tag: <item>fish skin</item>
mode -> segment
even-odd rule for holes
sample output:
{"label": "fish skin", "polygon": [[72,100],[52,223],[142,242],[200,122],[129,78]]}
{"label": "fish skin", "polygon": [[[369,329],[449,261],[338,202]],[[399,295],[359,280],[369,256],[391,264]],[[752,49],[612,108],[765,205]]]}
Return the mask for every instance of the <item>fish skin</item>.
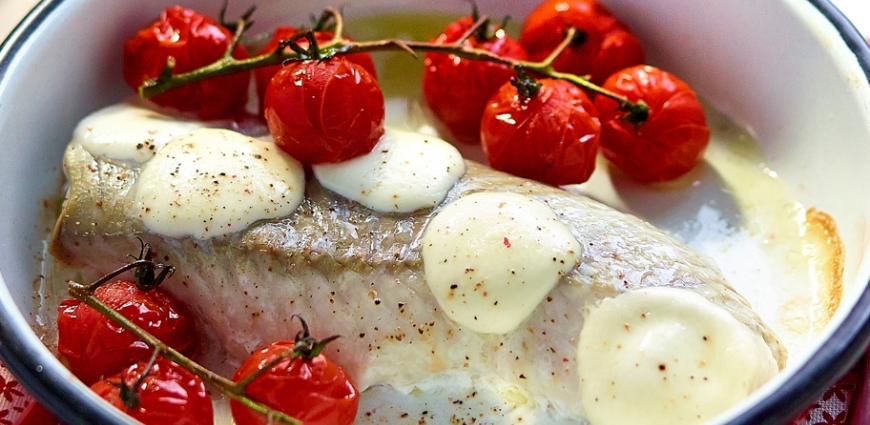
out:
{"label": "fish skin", "polygon": [[[556,409],[571,417],[582,415],[579,408],[576,351],[584,314],[599,300],[627,290],[652,286],[673,286],[695,291],[726,310],[766,341],[780,369],[786,365],[786,348],[709,260],[635,216],[624,214],[588,198],[495,171],[468,161],[466,172],[439,207],[402,215],[378,213],[326,190],[309,175],[305,200],[290,217],[261,221],[239,232],[206,240],[164,237],[149,232],[141,221],[132,216],[133,202],[129,192],[140,170],[135,166],[93,157],[79,145],[71,144],[65,153],[64,168],[69,181],[67,196],[50,244],[50,252],[59,262],[103,274],[128,261],[128,254],[139,252],[138,236],[153,246],[157,260],[176,266],[176,274],[165,283],[166,289],[188,306],[224,347],[233,363],[237,363],[255,349],[278,339],[291,339],[300,327],[290,316],[299,313],[309,322],[314,336],[342,335],[325,352],[349,371],[361,389],[385,384],[405,388],[434,375],[458,370],[479,376],[490,376],[521,387],[534,397],[542,397]],[[503,335],[480,334],[460,328],[441,311],[425,282],[419,243],[427,222],[445,203],[478,191],[505,191],[526,195],[548,204],[583,246],[579,265],[567,274],[517,331]]]}

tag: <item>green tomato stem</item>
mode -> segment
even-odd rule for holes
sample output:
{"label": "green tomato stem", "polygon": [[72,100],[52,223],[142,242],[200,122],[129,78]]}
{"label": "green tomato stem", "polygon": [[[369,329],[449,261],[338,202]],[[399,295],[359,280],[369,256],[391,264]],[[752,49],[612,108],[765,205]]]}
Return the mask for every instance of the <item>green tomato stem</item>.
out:
{"label": "green tomato stem", "polygon": [[340,11],[334,8],[330,7],[324,10],[324,15],[330,15],[334,19],[335,23],[334,33],[336,41],[343,40],[343,33],[344,29],[342,15]]}
{"label": "green tomato stem", "polygon": [[244,33],[247,28],[247,22],[243,19],[239,19],[236,23],[236,28],[233,39],[226,51],[223,58],[232,57],[233,52],[238,45]]}

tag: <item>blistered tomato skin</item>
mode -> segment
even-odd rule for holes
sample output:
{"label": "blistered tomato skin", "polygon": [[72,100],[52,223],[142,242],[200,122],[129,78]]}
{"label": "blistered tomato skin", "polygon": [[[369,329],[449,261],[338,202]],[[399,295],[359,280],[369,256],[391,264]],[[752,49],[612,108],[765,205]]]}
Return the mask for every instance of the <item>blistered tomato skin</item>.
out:
{"label": "blistered tomato skin", "polygon": [[565,81],[549,79],[539,80],[542,85],[537,95],[528,99],[523,99],[512,84],[508,83],[502,86],[489,102],[484,113],[481,126],[481,139],[483,147],[492,168],[552,185],[560,185],[582,183],[588,180],[594,170],[601,129],[597,110],[588,97],[579,87]]}
{"label": "blistered tomato skin", "polygon": [[[515,75],[514,71],[503,65],[480,61],[462,59],[452,55],[436,53],[428,53],[424,60],[423,94],[429,108],[455,140],[465,143],[479,143],[480,120],[487,101],[499,87]],[[528,58],[526,51],[518,42],[506,36],[503,31],[495,31],[495,37],[488,40],[479,40],[473,36],[466,41],[466,47],[487,50],[503,57],[524,60]],[[451,24],[446,31],[432,42],[446,44],[459,40],[474,23],[471,17],[466,17]]]}
{"label": "blistered tomato skin", "polygon": [[320,61],[300,61],[290,63],[275,75],[267,88],[265,98],[265,117],[271,134],[280,148],[304,164],[315,164],[340,162],[370,152],[384,132],[385,107],[383,95],[375,78],[362,67],[342,57],[334,57]]}
{"label": "blistered tomato skin", "polygon": [[[171,55],[176,63],[173,73],[177,74],[193,70],[217,61],[225,54],[232,42],[233,34],[215,21],[192,10],[176,6],[164,10],[159,19],[140,31],[124,44],[123,69],[124,79],[130,87],[137,89],[145,81],[159,76]],[[168,91],[150,99],[156,104],[186,112],[193,112],[203,119],[231,118],[243,112],[246,104],[250,75],[247,71],[230,75],[212,78]],[[243,47],[237,46],[231,55],[238,60],[248,57]]]}
{"label": "blistered tomato skin", "polygon": [[601,95],[596,96],[595,104],[599,111],[602,124],[601,146],[604,156],[632,179],[642,182],[661,182],[675,179],[687,173],[699,163],[709,142],[710,135],[702,105],[691,88],[672,74],[650,66],[636,66],[621,71],[609,78],[602,86],[635,102],[642,99],[651,109],[647,122],[637,126],[623,121],[624,112],[619,111],[616,101]]}
{"label": "blistered tomato skin", "polygon": [[[165,359],[159,357],[150,370],[146,370],[147,362],[140,362],[127,368],[121,373],[110,378],[102,380],[91,386],[92,391],[126,414],[146,425],[213,425],[214,417],[212,400],[201,379],[180,366]],[[123,381],[129,387],[134,387],[139,398],[138,406],[134,408],[127,408],[120,396],[120,386]],[[144,380],[137,387],[134,383],[146,372]]]}
{"label": "blistered tomato skin", "polygon": [[[261,402],[272,408],[301,420],[307,425],[352,425],[358,409],[359,394],[355,384],[342,368],[321,354],[310,360],[298,359],[285,359],[251,382],[246,387],[246,393],[253,399]],[[278,341],[255,352],[243,363],[234,376],[234,381],[238,382],[266,365],[294,346],[294,341]],[[235,401],[231,401],[232,414],[236,423],[264,425],[268,423],[267,418],[263,415],[253,411]]]}
{"label": "blistered tomato skin", "polygon": [[574,27],[581,34],[574,45],[570,46],[554,61],[553,65],[556,70],[581,75],[590,75],[592,82],[599,84],[612,74],[624,68],[644,63],[645,57],[641,43],[629,30],[627,26],[615,18],[611,12],[595,0],[546,0],[532,11],[525,21],[521,31],[520,42],[527,50],[532,60],[541,60],[549,56],[565,37],[568,27]]}
{"label": "blistered tomato skin", "polygon": [[[154,350],[114,322],[86,304],[70,299],[62,302],[58,309],[58,351],[73,373],[89,386],[103,377],[115,375],[134,362],[149,360]],[[195,353],[197,339],[193,320],[185,307],[159,290],[144,292],[128,281],[116,281],[101,286],[95,292],[96,297],[171,347],[187,355]]]}
{"label": "blistered tomato skin", "polygon": [[[274,65],[255,69],[256,84],[262,112],[263,101],[267,87],[272,78],[279,72],[282,67],[281,65]],[[288,39],[299,33],[300,28],[292,27],[280,27],[275,30],[274,35],[268,44],[260,51],[260,55],[273,52],[277,49],[280,41],[284,39]],[[354,53],[356,54],[344,55],[346,59],[359,65],[366,69],[370,74],[376,78],[377,74],[373,60],[369,53]],[[319,45],[329,42],[333,39],[334,35],[332,32],[314,32],[315,38]],[[305,50],[309,47],[306,38],[297,40],[297,44]],[[290,50],[289,46],[286,50]]]}

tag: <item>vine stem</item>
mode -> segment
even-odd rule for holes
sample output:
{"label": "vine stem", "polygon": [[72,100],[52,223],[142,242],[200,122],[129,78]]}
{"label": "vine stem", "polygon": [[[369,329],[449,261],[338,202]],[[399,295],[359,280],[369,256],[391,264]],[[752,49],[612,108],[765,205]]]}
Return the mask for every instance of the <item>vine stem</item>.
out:
{"label": "vine stem", "polygon": [[232,41],[224,54],[223,58],[232,57],[233,52],[238,45],[244,32],[246,28],[246,23],[244,19],[239,19],[236,23],[236,30]]}
{"label": "vine stem", "polygon": [[[359,42],[349,41],[343,37],[343,20],[339,11],[333,8],[326,8],[321,19],[335,19],[335,29],[333,39],[318,46],[325,57],[339,55],[368,52],[405,50],[415,56],[417,52],[429,52],[451,54],[464,59],[483,61],[504,65],[516,71],[525,71],[552,78],[563,80],[613,99],[637,122],[643,122],[649,114],[649,108],[643,101],[633,102],[625,97],[605,89],[591,82],[587,77],[556,71],[552,65],[557,56],[569,46],[577,32],[576,28],[568,28],[565,37],[556,49],[546,58],[540,62],[524,61],[500,56],[487,50],[468,47],[467,40],[481,25],[487,25],[489,18],[483,16],[456,42],[443,44],[395,39],[389,39]],[[147,80],[138,89],[139,95],[144,98],[150,98],[179,87],[211,78],[255,69],[261,67],[280,64],[290,61],[304,60],[294,49],[286,49],[286,43],[279,43],[279,47],[272,52],[246,59],[236,59],[231,56],[226,56],[211,64],[188,72],[174,75],[165,72],[155,79]]]}
{"label": "vine stem", "polygon": [[[156,354],[176,363],[220,390],[230,398],[265,416],[275,423],[290,425],[303,425],[302,421],[280,412],[250,398],[245,393],[245,387],[251,380],[247,380],[237,383],[215,373],[173,349],[97,298],[94,294],[97,289],[114,277],[130,269],[142,266],[144,262],[151,266],[157,264],[150,261],[140,260],[133,263],[128,264],[90,284],[85,285],[72,280],[68,281],[68,293],[75,299],[88,305],[140,339],[154,349]],[[293,356],[293,350],[286,357]]]}

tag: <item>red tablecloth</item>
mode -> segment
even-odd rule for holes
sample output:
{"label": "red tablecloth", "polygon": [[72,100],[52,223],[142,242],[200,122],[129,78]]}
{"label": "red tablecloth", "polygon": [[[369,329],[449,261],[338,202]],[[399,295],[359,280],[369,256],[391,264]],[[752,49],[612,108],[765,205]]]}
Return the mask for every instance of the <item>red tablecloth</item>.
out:
{"label": "red tablecloth", "polygon": [[837,383],[832,386],[815,402],[808,406],[807,410],[794,421],[792,425],[837,425],[841,424],[870,425],[870,420],[867,416],[868,402],[868,385],[866,372],[866,355],[855,367],[844,375]]}
{"label": "red tablecloth", "polygon": [[5,366],[4,364],[0,363],[0,425],[57,425],[58,421],[52,414],[40,406],[24,389]]}
{"label": "red tablecloth", "polygon": [[[863,358],[856,366],[831,387],[797,419],[790,425],[839,425],[843,424],[862,425],[870,425],[870,381],[865,373],[867,360]],[[4,365],[0,362],[0,425],[54,425],[58,422],[45,410],[36,404],[32,397],[26,393],[19,383]]]}

